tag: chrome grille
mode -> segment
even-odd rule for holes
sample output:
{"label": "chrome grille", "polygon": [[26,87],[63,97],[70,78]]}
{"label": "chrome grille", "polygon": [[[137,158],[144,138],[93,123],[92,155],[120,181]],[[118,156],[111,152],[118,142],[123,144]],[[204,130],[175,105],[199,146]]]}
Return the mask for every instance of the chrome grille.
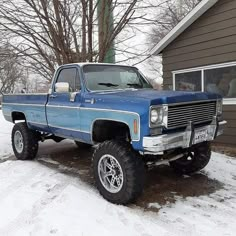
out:
{"label": "chrome grille", "polygon": [[168,111],[168,123],[167,128],[170,129],[182,127],[186,127],[189,123],[191,121],[195,124],[199,124],[204,123],[211,122],[216,114],[216,101],[209,101],[207,102],[202,102],[187,104],[181,104],[169,106]]}

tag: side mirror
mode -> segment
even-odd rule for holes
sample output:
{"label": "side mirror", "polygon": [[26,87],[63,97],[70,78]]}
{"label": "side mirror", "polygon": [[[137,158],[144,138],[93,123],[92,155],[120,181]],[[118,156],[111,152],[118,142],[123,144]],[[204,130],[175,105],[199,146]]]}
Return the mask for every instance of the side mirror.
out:
{"label": "side mirror", "polygon": [[69,93],[69,83],[65,82],[59,82],[55,84],[55,92],[60,93]]}

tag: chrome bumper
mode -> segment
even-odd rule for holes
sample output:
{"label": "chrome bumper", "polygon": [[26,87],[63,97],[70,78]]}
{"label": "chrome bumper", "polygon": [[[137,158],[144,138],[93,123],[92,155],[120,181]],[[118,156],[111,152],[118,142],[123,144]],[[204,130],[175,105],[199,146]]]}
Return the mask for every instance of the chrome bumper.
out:
{"label": "chrome bumper", "polygon": [[211,141],[215,139],[219,135],[223,134],[223,129],[227,122],[225,121],[218,122],[215,118],[214,121],[209,125],[194,129],[192,123],[189,124],[185,131],[171,134],[166,134],[158,136],[152,137],[144,137],[143,140],[143,147],[146,153],[156,153],[176,148],[187,148],[198,143],[194,141],[195,139],[195,133],[199,132],[203,130],[207,132],[205,141]]}

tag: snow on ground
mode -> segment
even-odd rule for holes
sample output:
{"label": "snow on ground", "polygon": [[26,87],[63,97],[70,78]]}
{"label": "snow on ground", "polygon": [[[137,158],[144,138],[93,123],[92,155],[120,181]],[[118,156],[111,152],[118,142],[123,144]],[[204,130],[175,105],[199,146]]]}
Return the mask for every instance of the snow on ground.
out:
{"label": "snow on ground", "polygon": [[31,235],[36,236],[58,235],[63,236],[124,235],[133,236],[149,236],[156,235],[160,236],[183,235],[189,236],[194,235],[235,235],[236,229],[235,221],[236,217],[236,159],[219,154],[214,153],[210,163],[203,173],[212,179],[216,179],[222,183],[224,187],[217,191],[207,196],[181,198],[176,196],[176,202],[165,206],[160,206],[157,202],[150,203],[150,207],[154,207],[160,209],[158,213],[146,211],[139,208],[112,205],[103,199],[93,187],[89,186],[78,178],[72,177],[58,172],[58,170],[46,167],[36,161],[26,161],[6,160],[6,157],[12,155],[10,140],[11,129],[12,125],[4,121],[0,112],[0,159],[5,159],[0,164],[0,236],[10,235],[25,236]]}

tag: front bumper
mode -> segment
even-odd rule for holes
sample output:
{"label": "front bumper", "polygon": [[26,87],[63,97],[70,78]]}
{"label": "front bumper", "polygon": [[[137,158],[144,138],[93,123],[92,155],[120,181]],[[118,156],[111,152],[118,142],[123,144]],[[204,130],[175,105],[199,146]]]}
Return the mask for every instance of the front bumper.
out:
{"label": "front bumper", "polygon": [[[143,147],[146,153],[156,153],[177,148],[187,148],[191,146],[200,142],[207,141],[211,141],[215,139],[215,138],[223,133],[224,126],[228,123],[225,121],[218,122],[215,118],[212,123],[209,125],[198,128],[195,129],[191,122],[189,124],[185,131],[181,132],[178,132],[170,134],[166,134],[153,137],[144,137],[143,140]],[[196,141],[195,134],[196,134],[202,131],[205,132],[204,140],[202,140]]]}

